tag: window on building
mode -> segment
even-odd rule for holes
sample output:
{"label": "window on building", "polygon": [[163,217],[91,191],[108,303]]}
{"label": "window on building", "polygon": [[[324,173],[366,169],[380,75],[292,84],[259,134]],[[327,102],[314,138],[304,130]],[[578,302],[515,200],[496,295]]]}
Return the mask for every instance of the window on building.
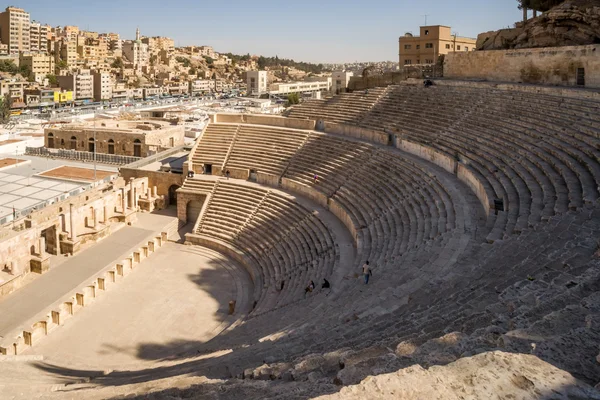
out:
{"label": "window on building", "polygon": [[425,46],[425,48],[433,48],[433,43],[426,43]]}
{"label": "window on building", "polygon": [[404,48],[406,50],[411,49],[411,45],[405,45]]}
{"label": "window on building", "polygon": [[407,59],[407,60],[404,61],[404,65],[411,65],[412,63],[412,61]]}
{"label": "window on building", "polygon": [[450,44],[446,44],[445,47],[446,49],[450,49]]}
{"label": "window on building", "polygon": [[427,64],[433,64],[433,60],[431,59],[426,59],[425,62]]}
{"label": "window on building", "polygon": [[465,47],[465,51],[468,51],[468,47],[466,45]]}
{"label": "window on building", "polygon": [[416,49],[420,49],[420,45],[416,45]]}
{"label": "window on building", "polygon": [[424,34],[427,35],[429,34],[429,30],[425,30]]}
{"label": "window on building", "polygon": [[457,47],[457,50],[461,50],[461,46],[459,44]]}

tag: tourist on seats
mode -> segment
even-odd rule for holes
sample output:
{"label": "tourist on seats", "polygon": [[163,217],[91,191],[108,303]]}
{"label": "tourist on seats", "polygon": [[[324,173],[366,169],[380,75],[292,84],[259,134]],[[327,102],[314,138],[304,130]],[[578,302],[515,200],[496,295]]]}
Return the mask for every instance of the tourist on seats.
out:
{"label": "tourist on seats", "polygon": [[369,261],[367,260],[363,266],[363,272],[364,280],[365,284],[368,284],[370,276],[372,276],[372,272],[371,269],[369,265]]}
{"label": "tourist on seats", "polygon": [[315,285],[313,281],[311,280],[309,284],[305,289],[305,295],[310,292],[311,292],[315,289]]}
{"label": "tourist on seats", "polygon": [[331,287],[329,282],[328,280],[324,278],[324,281],[322,285],[322,289],[330,288]]}
{"label": "tourist on seats", "polygon": [[228,181],[230,177],[230,172],[228,169],[226,172],[226,177]]}
{"label": "tourist on seats", "polygon": [[314,174],[313,180],[314,178],[314,184],[317,184],[318,182],[318,178],[319,180],[318,174]]}

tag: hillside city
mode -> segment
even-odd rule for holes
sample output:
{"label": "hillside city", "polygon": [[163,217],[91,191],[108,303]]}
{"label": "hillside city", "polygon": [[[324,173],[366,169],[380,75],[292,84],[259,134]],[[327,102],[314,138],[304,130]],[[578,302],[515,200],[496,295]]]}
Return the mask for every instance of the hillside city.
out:
{"label": "hillside city", "polygon": [[[85,106],[108,106],[141,100],[154,100],[163,98],[213,96],[218,98],[247,94],[247,72],[261,69],[267,73],[269,86],[263,89],[274,94],[289,94],[289,88],[278,88],[277,84],[291,81],[324,82],[327,89],[331,89],[331,71],[336,68],[358,73],[373,63],[361,63],[325,66],[249,55],[240,56],[217,52],[209,45],[176,47],[172,38],[144,36],[137,28],[134,39],[124,38],[118,34],[86,31],[75,26],[51,26],[34,20],[26,10],[10,6],[0,13],[0,94],[4,100],[7,93],[13,115],[28,113],[43,113],[51,109],[71,108]],[[385,70],[397,70],[397,62],[374,63]]]}

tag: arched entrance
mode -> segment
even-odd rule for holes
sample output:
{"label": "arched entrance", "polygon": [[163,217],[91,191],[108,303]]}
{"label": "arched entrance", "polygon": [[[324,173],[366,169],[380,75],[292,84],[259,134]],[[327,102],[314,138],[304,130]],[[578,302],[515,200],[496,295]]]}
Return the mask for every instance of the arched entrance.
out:
{"label": "arched entrance", "polygon": [[187,223],[195,224],[195,223],[199,216],[202,208],[203,203],[197,200],[192,200],[188,202],[186,210],[186,217]]}
{"label": "arched entrance", "polygon": [[176,205],[177,203],[177,194],[176,192],[179,187],[178,185],[173,185],[169,187],[168,195],[169,193],[169,205]]}
{"label": "arched entrance", "polygon": [[141,157],[141,141],[138,139],[137,138],[134,142],[134,156],[137,157]]}
{"label": "arched entrance", "polygon": [[48,148],[54,148],[54,135],[51,133],[49,133],[48,136]]}
{"label": "arched entrance", "polygon": [[115,154],[115,146],[114,141],[113,139],[109,139],[108,142],[108,154]]}
{"label": "arched entrance", "polygon": [[89,138],[88,141],[88,150],[89,152],[93,152],[95,151],[95,147],[94,138]]}
{"label": "arched entrance", "polygon": [[72,136],[70,140],[70,149],[75,150],[77,149],[77,138],[74,136]]}

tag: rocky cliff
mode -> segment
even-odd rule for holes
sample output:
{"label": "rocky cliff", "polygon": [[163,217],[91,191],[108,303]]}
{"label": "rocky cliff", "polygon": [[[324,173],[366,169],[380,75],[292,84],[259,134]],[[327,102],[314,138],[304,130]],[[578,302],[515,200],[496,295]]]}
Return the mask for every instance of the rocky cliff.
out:
{"label": "rocky cliff", "polygon": [[575,0],[565,2],[535,18],[530,19],[524,23],[517,23],[515,29],[505,29],[481,33],[477,39],[477,50],[492,50],[582,45],[595,44],[600,43],[600,0]]}

